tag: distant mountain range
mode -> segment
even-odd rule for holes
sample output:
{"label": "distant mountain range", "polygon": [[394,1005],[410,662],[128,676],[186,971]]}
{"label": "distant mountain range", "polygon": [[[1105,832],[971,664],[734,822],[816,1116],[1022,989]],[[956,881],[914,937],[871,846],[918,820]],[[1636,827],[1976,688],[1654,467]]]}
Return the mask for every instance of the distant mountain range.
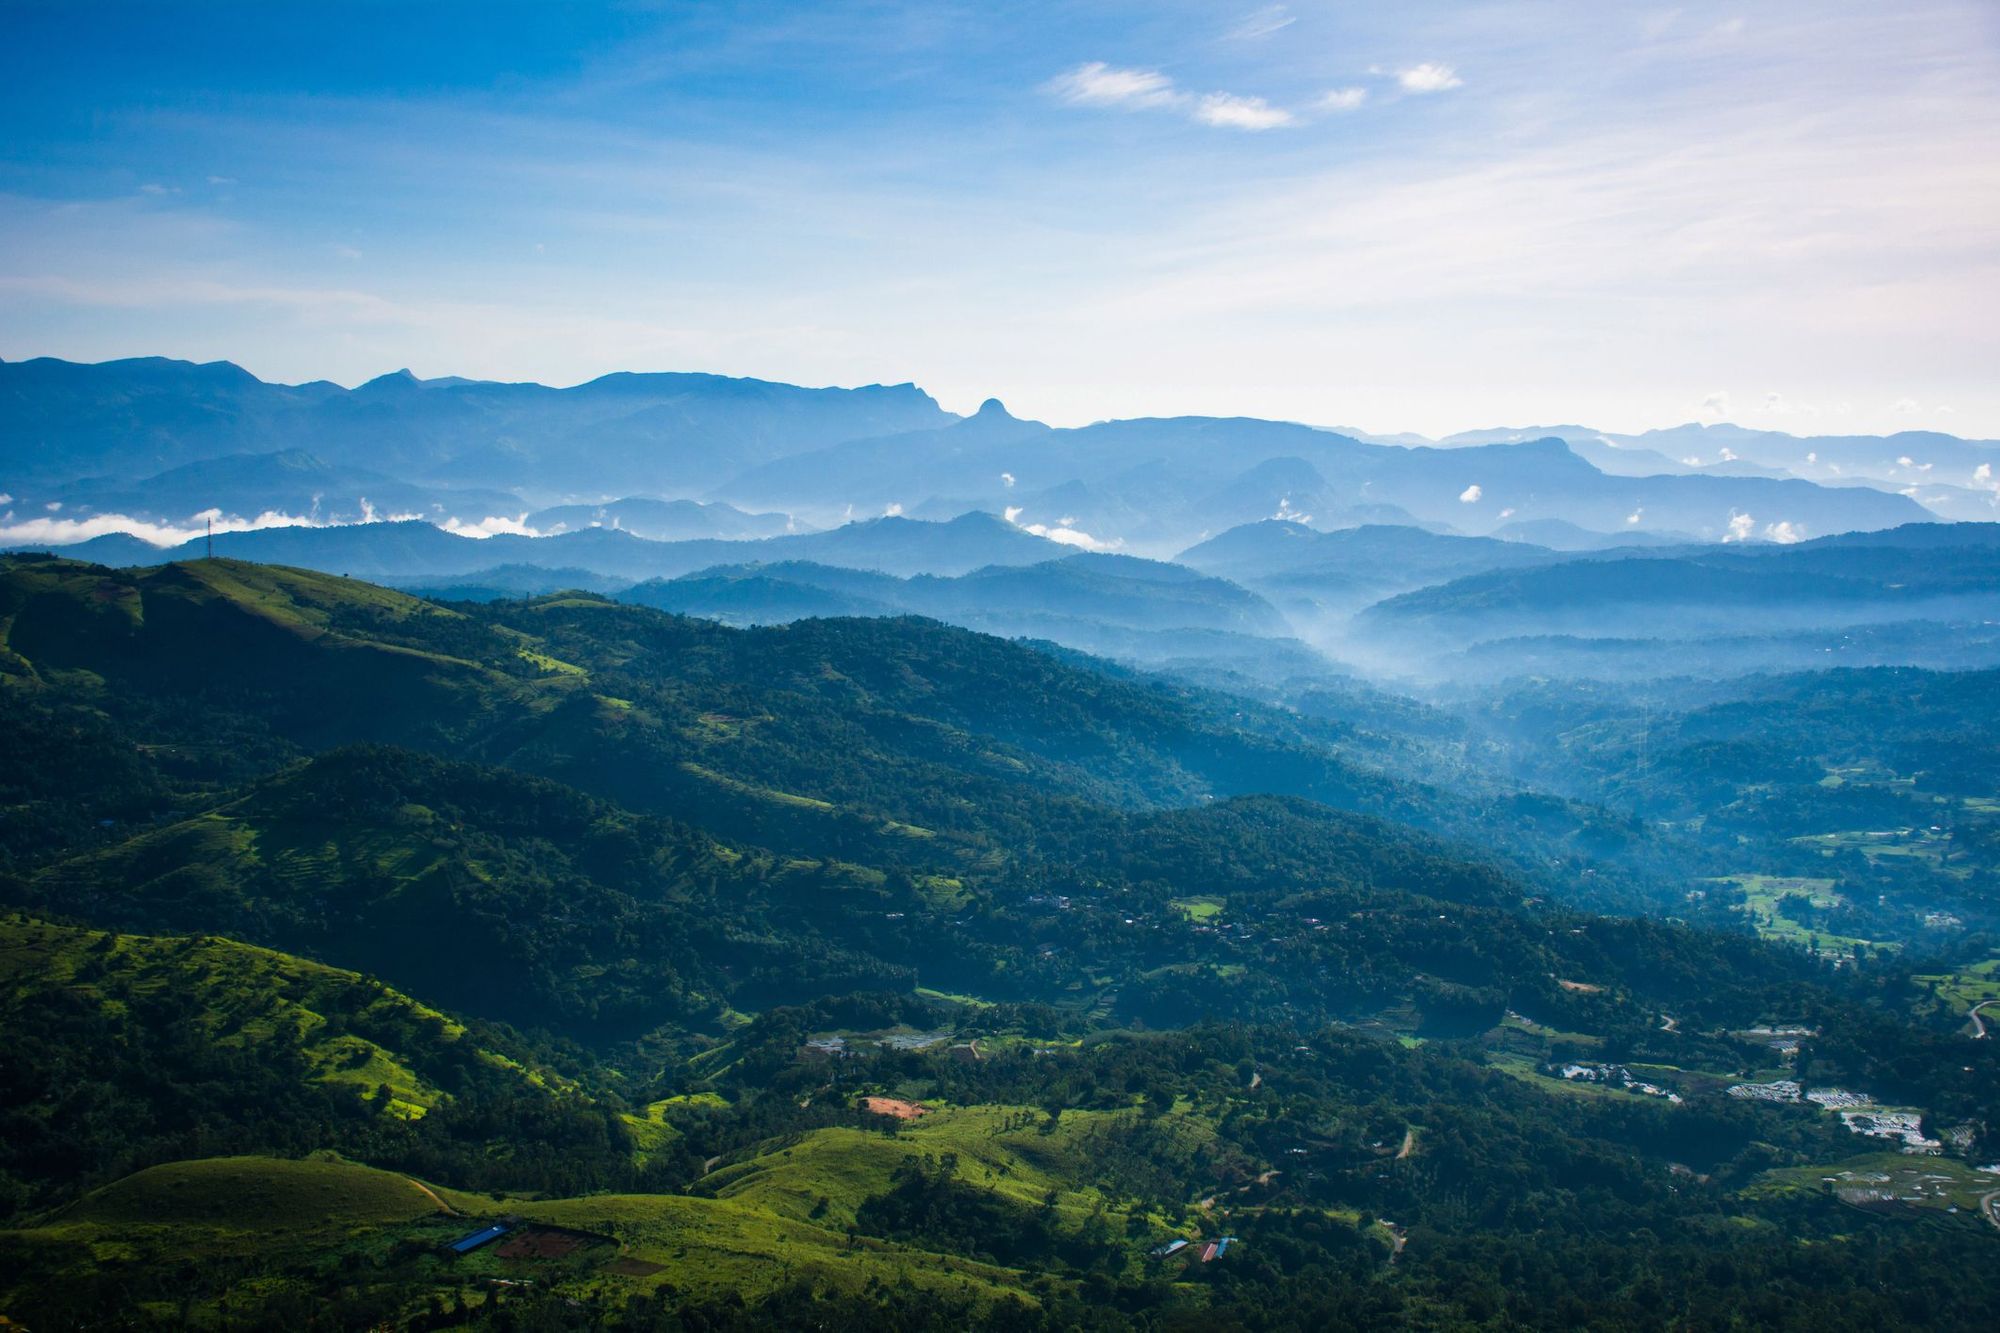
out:
{"label": "distant mountain range", "polygon": [[[1780,431],[1751,429],[1727,423],[1689,423],[1635,434],[1616,434],[1576,425],[1538,426],[1467,431],[1436,441],[1446,447],[1480,446],[1559,438],[1603,472],[1619,475],[1793,476],[1830,485],[1871,486],[1911,495],[1945,518],[1991,522],[2000,512],[2000,441],[1966,439],[1934,431],[1908,431],[1886,435],[1795,435]],[[1386,443],[1427,444],[1421,437],[1364,437]]]}
{"label": "distant mountain range", "polygon": [[1910,497],[1863,488],[1834,489],[1791,478],[1696,475],[1611,476],[1556,439],[1449,448],[1371,444],[1301,425],[1248,419],[1187,418],[1117,421],[1067,431],[1013,418],[991,400],[971,419],[932,430],[839,443],[750,470],[717,489],[720,499],[785,508],[808,515],[932,505],[1003,510],[1022,522],[1159,554],[1247,521],[1277,516],[1334,528],[1366,522],[1406,523],[1484,534],[1510,524],[1557,519],[1600,533],[1662,529],[1716,541],[1742,530],[1817,533],[1883,527],[1935,517]]}
{"label": "distant mountain range", "polygon": [[1211,681],[1327,679],[1350,667],[1421,677],[1552,671],[1631,673],[1657,657],[1699,672],[1798,668],[1849,652],[1892,665],[1984,665],[2000,576],[1981,524],[1936,524],[1938,516],[1989,518],[2000,444],[1929,434],[1813,438],[1697,424],[1625,437],[1574,425],[1467,432],[1435,443],[1248,418],[1135,418],[1064,430],[1014,416],[996,399],[961,419],[912,385],[826,390],[700,374],[616,374],[567,389],[390,374],[357,387],[267,384],[228,362],[200,365],[154,358],[83,366],[48,359],[0,365],[0,549],[49,550],[115,567],[170,562],[213,554],[379,581],[448,600],[487,601],[578,589],[733,624],[766,625],[819,617],[920,615],[1009,637],[1035,639]]}
{"label": "distant mountain range", "polygon": [[806,562],[720,566],[670,580],[651,580],[618,592],[620,600],[739,625],[773,624],[814,617],[916,614],[1006,637],[1047,640],[1086,651],[1148,664],[1199,660],[1262,676],[1324,673],[1330,665],[1292,637],[1292,626],[1267,600],[1237,584],[1178,565],[1115,555],[1080,553],[1031,565],[992,565],[954,578],[925,575],[908,578]]}
{"label": "distant mountain range", "polygon": [[1846,534],[1794,545],[1686,547],[1601,553],[1476,570],[1380,600],[1359,613],[1345,630],[1377,660],[1396,659],[1419,674],[1726,675],[1741,671],[1908,664],[1960,669],[2000,663],[2000,524],[1921,524],[1883,532]]}
{"label": "distant mountain range", "polygon": [[1948,517],[1991,517],[1996,444],[1923,434],[1813,439],[1716,426],[1616,437],[1578,426],[1471,432],[1433,446],[1405,436],[1365,438],[1293,423],[1196,417],[1124,420],[1065,430],[1014,417],[995,399],[961,419],[912,384],[820,389],[702,374],[614,374],[569,388],[389,374],[356,387],[267,384],[231,363],[194,364],[155,357],[85,366],[45,358],[0,366],[0,541],[72,539],[147,526],[192,531],[213,510],[227,529],[266,518],[326,523],[399,516],[488,531],[574,534],[594,526],[666,541],[781,536],[887,514],[941,520],[979,509],[1078,547],[1164,557],[1246,522],[1278,517],[1324,530],[1371,524],[1515,537],[1576,550],[1646,536],[1698,542],[1762,535],[1784,540]]}
{"label": "distant mountain range", "polygon": [[[289,526],[215,534],[212,547],[216,555],[369,578],[411,580],[461,577],[508,565],[587,570],[601,576],[629,581],[673,577],[717,565],[739,564],[760,559],[818,561],[894,575],[963,574],[985,566],[1038,563],[1066,553],[1066,548],[987,514],[972,513],[943,524],[893,517],[848,524],[836,530],[750,540],[654,541],[617,528],[589,527],[542,538],[504,532],[484,538],[465,537],[417,520],[323,527]],[[66,555],[110,565],[149,565],[202,556],[209,550],[204,537],[165,550],[133,537],[112,535],[61,548]]]}
{"label": "distant mountain range", "polygon": [[709,486],[774,457],[847,439],[937,426],[954,419],[913,385],[820,390],[704,374],[613,374],[570,388],[448,379],[420,380],[404,370],[349,390],[330,383],[270,385],[229,362],[202,365],[153,357],[86,366],[43,358],[0,365],[0,476],[16,488],[85,476],[146,476],[193,462],[239,454],[303,448],[336,465],[359,466],[426,483],[548,493],[613,495],[654,490],[669,478],[679,492]]}

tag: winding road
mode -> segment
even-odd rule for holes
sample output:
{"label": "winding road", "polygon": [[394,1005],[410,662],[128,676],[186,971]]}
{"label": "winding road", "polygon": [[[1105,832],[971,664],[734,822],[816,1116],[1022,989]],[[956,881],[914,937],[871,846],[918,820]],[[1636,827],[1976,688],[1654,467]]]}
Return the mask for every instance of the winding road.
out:
{"label": "winding road", "polygon": [[1984,1021],[1981,1017],[1981,1010],[2000,1003],[2000,1000],[1988,1000],[1974,1006],[1969,1012],[1968,1017],[1975,1030],[1973,1034],[1973,1039],[1985,1039],[1988,1035],[1988,1030]]}

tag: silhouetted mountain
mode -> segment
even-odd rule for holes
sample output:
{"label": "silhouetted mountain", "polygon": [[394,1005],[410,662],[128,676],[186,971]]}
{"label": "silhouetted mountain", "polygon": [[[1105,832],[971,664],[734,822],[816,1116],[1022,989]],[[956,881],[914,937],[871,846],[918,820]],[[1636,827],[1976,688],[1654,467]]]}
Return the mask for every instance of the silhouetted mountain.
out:
{"label": "silhouetted mountain", "polygon": [[[934,495],[994,508],[1020,506],[1023,521],[1057,526],[1066,518],[1099,539],[1127,540],[1150,554],[1170,550],[1249,517],[1277,514],[1283,502],[1336,523],[1357,512],[1400,514],[1462,530],[1489,531],[1508,521],[1554,517],[1603,531],[1663,528],[1720,540],[1743,518],[1815,532],[1889,526],[1930,516],[1906,496],[1822,488],[1805,481],[1725,476],[1607,476],[1556,439],[1451,448],[1372,445],[1304,426],[1244,419],[1181,418],[1111,422],[1054,432],[1028,423],[846,442],[737,477],[716,493],[733,501],[776,504],[803,513],[882,508]],[[1144,477],[1153,498],[1142,523],[1117,526],[1118,478]],[[1315,501],[1310,512],[1288,493],[1295,490]]]}
{"label": "silhouetted mountain", "polygon": [[0,365],[0,479],[19,487],[88,475],[134,477],[233,454],[304,448],[332,463],[378,469],[408,480],[553,493],[687,491],[775,457],[844,440],[938,426],[951,418],[913,385],[821,390],[702,374],[614,374],[570,388],[386,375],[350,391],[328,383],[269,385],[230,363],[194,364],[157,358],[79,365],[45,358]]}
{"label": "silhouetted mountain", "polygon": [[1598,551],[1626,547],[1646,547],[1696,544],[1696,539],[1684,533],[1638,531],[1629,527],[1623,532],[1595,532],[1557,517],[1535,520],[1510,522],[1495,529],[1491,535],[1502,540],[1526,543],[1559,551]]}
{"label": "silhouetted mountain", "polygon": [[1177,558],[1185,564],[1240,582],[1269,598],[1303,630],[1313,632],[1328,629],[1327,619],[1341,617],[1390,595],[1482,571],[1538,564],[1562,558],[1556,553],[1527,543],[1436,534],[1415,527],[1371,525],[1323,533],[1295,522],[1269,520],[1236,528],[1184,552]]}
{"label": "silhouetted mountain", "polygon": [[787,515],[778,513],[751,514],[726,504],[679,500],[666,501],[646,498],[626,498],[598,505],[576,504],[546,508],[527,515],[526,525],[544,536],[597,527],[618,529],[648,540],[671,541],[698,539],[746,540],[783,535],[801,530]]}
{"label": "silhouetted mountain", "polygon": [[631,580],[603,575],[590,570],[575,568],[550,568],[519,564],[494,566],[463,575],[425,576],[383,579],[383,584],[425,599],[480,602],[541,596],[568,590],[580,590],[598,594],[610,594],[631,586]]}
{"label": "silhouetted mountain", "polygon": [[[283,527],[215,534],[215,555],[363,577],[406,581],[472,575],[503,565],[582,570],[629,581],[677,575],[752,558],[811,560],[894,574],[961,574],[987,565],[1036,563],[1068,549],[1022,530],[992,515],[971,513],[941,524],[894,517],[852,523],[834,530],[749,541],[651,542],[614,528],[588,528],[545,538],[503,533],[482,539],[454,534],[424,522],[410,521],[323,527]],[[203,556],[208,548],[203,537],[166,550],[114,535],[63,548],[66,555],[113,564],[158,564]]]}
{"label": "silhouetted mountain", "polygon": [[[1985,446],[1950,441],[1956,472],[1927,471],[1950,437],[1894,437],[1840,448],[1918,450],[1886,466],[1898,487],[1826,487],[1770,473],[1807,464],[1740,451],[1679,458],[1680,437],[1626,439],[1560,426],[1578,442],[1492,431],[1507,442],[1435,447],[1374,444],[1302,425],[1240,418],[1137,419],[1062,431],[1012,417],[996,400],[958,421],[912,385],[822,390],[697,374],[615,374],[567,389],[390,374],[357,387],[268,385],[227,363],[204,366],[154,359],[84,367],[51,360],[0,364],[0,482],[13,494],[39,496],[85,476],[122,501],[138,489],[128,481],[253,453],[293,459],[292,472],[260,478],[254,464],[238,464],[226,509],[310,513],[312,493],[356,511],[365,485],[372,512],[517,521],[516,492],[571,530],[594,522],[672,539],[748,536],[776,530],[776,517],[722,524],[726,511],[603,508],[602,495],[711,495],[751,511],[782,510],[816,524],[842,524],[857,514],[1012,513],[1025,527],[1076,532],[1076,542],[1159,556],[1255,518],[1305,516],[1322,528],[1385,521],[1474,533],[1553,518],[1599,532],[1674,532],[1717,541],[1749,524],[1793,536],[1882,527],[1930,516],[1900,483],[1950,485],[1970,494],[1937,493],[1955,514],[1974,512],[1982,492],[1970,463]],[[163,509],[206,509],[232,466],[182,475]],[[1844,480],[1830,443],[1815,479]],[[306,455],[330,472],[317,484],[296,473]]]}
{"label": "silhouetted mountain", "polygon": [[[1881,533],[1853,533],[1806,544],[1679,548],[1654,554],[1628,551],[1479,573],[1389,598],[1359,616],[1357,629],[1383,643],[1429,651],[1459,651],[1482,641],[1540,641],[1555,657],[1574,651],[1558,640],[1648,640],[1681,671],[1693,671],[1704,652],[1692,641],[1809,635],[1821,651],[1832,651],[1838,640],[1863,631],[1879,644],[1863,661],[1965,665],[1952,641],[2000,615],[2000,526],[1923,524]],[[1725,655],[1740,662],[1792,665],[1797,656],[1736,647]]]}
{"label": "silhouetted mountain", "polygon": [[491,516],[517,517],[526,510],[519,497],[508,491],[415,486],[367,468],[331,465],[307,451],[294,449],[265,454],[240,454],[194,462],[136,482],[97,476],[52,488],[27,488],[15,498],[17,510],[25,513],[57,504],[62,518],[120,515],[146,521],[186,525],[206,511],[249,520],[270,513],[326,523],[352,523],[397,517],[474,523]]}
{"label": "silhouetted mountain", "polygon": [[1901,432],[1886,436],[1856,435],[1799,436],[1777,431],[1753,430],[1731,424],[1687,424],[1618,438],[1637,446],[1657,450],[1677,458],[1693,458],[1712,463],[1731,457],[1786,470],[1796,476],[1828,480],[1859,473],[1908,486],[1933,482],[1972,486],[1979,466],[2000,466],[2000,441],[1967,440],[1933,431]]}
{"label": "silhouetted mountain", "polygon": [[622,600],[736,624],[777,624],[811,616],[917,614],[1003,636],[1045,639],[1073,648],[1137,660],[1278,658],[1294,673],[1324,667],[1298,644],[1279,651],[1266,644],[1235,644],[1232,638],[1289,639],[1290,627],[1266,601],[1239,586],[1174,565],[1117,556],[1079,554],[1030,566],[988,567],[952,579],[925,575],[909,579],[803,562],[714,568],[672,580],[648,581],[619,594]]}

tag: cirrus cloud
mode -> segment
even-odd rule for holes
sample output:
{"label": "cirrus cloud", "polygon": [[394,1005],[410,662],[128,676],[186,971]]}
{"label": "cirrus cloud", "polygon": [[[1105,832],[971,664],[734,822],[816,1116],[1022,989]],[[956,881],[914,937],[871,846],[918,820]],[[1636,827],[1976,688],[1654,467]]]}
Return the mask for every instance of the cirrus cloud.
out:
{"label": "cirrus cloud", "polygon": [[1292,25],[1296,20],[1284,4],[1272,4],[1263,7],[1245,16],[1228,35],[1232,40],[1249,41],[1261,39]]}
{"label": "cirrus cloud", "polygon": [[1050,94],[1071,105],[1102,107],[1146,108],[1172,105],[1182,100],[1171,79],[1156,70],[1114,67],[1100,60],[1081,64],[1051,80],[1045,87]]}

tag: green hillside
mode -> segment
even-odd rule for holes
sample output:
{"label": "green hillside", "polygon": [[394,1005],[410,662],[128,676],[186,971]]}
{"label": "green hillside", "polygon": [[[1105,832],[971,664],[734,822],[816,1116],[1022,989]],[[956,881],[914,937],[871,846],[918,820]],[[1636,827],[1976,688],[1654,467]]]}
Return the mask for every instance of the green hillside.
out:
{"label": "green hillside", "polygon": [[[337,1148],[451,1173],[468,1184],[630,1178],[630,1144],[565,1076],[551,1071],[526,1043],[499,1030],[479,1029],[360,974],[215,936],[151,937],[64,926],[12,914],[0,920],[0,1027],[11,1035],[0,1062],[0,1189],[8,1206],[30,1208],[141,1165],[204,1152]],[[537,1161],[542,1136],[573,1135],[573,1160],[559,1167]],[[501,1160],[487,1153],[502,1138],[513,1146]],[[497,1114],[515,1117],[504,1129],[493,1122]],[[594,1124],[599,1142],[577,1133]]]}
{"label": "green hillside", "polygon": [[[945,875],[992,861],[1064,854],[1090,824],[1089,807],[1136,808],[1272,791],[1418,826],[1478,847],[1551,892],[1595,902],[1667,892],[1657,879],[1666,854],[1650,831],[1588,808],[1490,787],[1456,764],[1449,787],[1417,779],[1435,768],[1401,740],[922,620],[829,620],[743,632],[576,594],[448,611],[348,579],[221,560],[116,571],[52,559],[0,558],[0,639],[10,650],[5,677],[28,691],[6,709],[80,709],[145,749],[145,777],[187,796],[277,770],[299,755],[354,741],[388,742],[507,766],[561,781],[633,809],[687,819],[733,841]],[[1601,872],[1586,884],[1558,870],[1588,855]],[[102,800],[87,776],[70,785]]]}
{"label": "green hillside", "polygon": [[[0,1274],[0,1313],[28,1326],[1175,1328],[1653,1326],[1671,1309],[1689,1326],[1889,1327],[1920,1297],[1963,1326],[1991,1307],[1992,1224],[1962,1205],[1997,1146],[2000,1049],[1970,1037],[1949,981],[1991,956],[1857,948],[1836,957],[1757,936],[1720,886],[1779,882],[1701,828],[1662,830],[1483,776],[1439,784],[1482,724],[1323,691],[1297,712],[919,620],[815,621],[747,633],[580,595],[448,609],[341,579],[213,561],[132,573],[25,559],[5,562],[0,734],[18,752],[0,794]],[[1813,1189],[1812,1169],[1857,1158],[1864,1130],[1930,1136],[1955,1185],[1947,1207],[1895,1172],[1922,1206]],[[1576,753],[1617,771],[1619,730],[1584,727]],[[1785,897],[1770,906],[1804,930],[1838,907]],[[1600,914],[1605,904],[1658,900],[1684,919]],[[492,1225],[512,1237],[452,1258],[446,1243]],[[1686,740],[1728,718],[1688,712]]]}
{"label": "green hillside", "polygon": [[[758,1300],[801,1280],[856,1297],[869,1288],[903,1283],[978,1307],[1032,1301],[1021,1274],[991,1265],[862,1239],[731,1201],[655,1195],[605,1195],[535,1202],[470,1196],[330,1156],[301,1160],[241,1157],[178,1162],[142,1171],[97,1191],[30,1227],[0,1232],[0,1254],[12,1272],[68,1287],[51,1301],[30,1297],[47,1316],[89,1319],[102,1310],[122,1309],[162,1324],[227,1327],[231,1316],[261,1320],[331,1310],[340,1322],[410,1318],[440,1299],[468,1311],[505,1303],[505,1282],[536,1284],[559,1274],[572,1298],[622,1304],[667,1284],[680,1298]],[[573,1262],[508,1261],[488,1252],[453,1261],[441,1246],[504,1215],[514,1227],[539,1224],[586,1234],[595,1241]],[[24,1293],[17,1276],[0,1280],[0,1308],[16,1308]],[[124,1299],[103,1281],[106,1256],[115,1256]]]}

